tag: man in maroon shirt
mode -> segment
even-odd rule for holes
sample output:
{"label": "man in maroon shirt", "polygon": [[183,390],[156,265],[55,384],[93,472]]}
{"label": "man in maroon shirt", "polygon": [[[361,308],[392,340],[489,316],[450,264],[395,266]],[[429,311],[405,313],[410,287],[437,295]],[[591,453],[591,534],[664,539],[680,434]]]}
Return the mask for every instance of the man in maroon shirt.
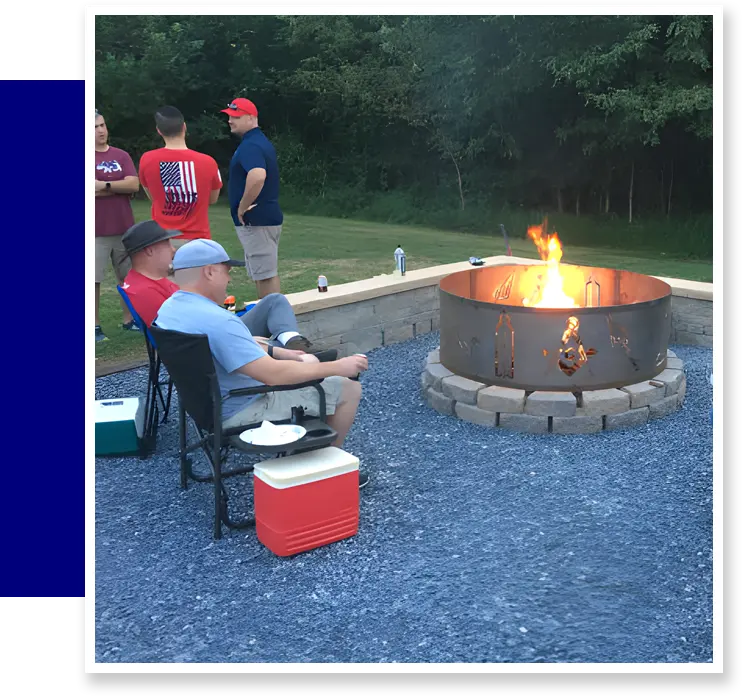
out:
{"label": "man in maroon shirt", "polygon": [[[177,230],[166,230],[152,219],[133,225],[124,235],[122,241],[124,247],[131,258],[132,267],[122,284],[135,310],[147,326],[151,325],[164,301],[178,290],[179,286],[170,280],[168,276],[175,250],[171,240],[181,233]],[[267,349],[267,343],[302,353],[314,354],[319,361],[336,360],[337,349],[322,350],[299,334],[295,315],[287,298],[283,294],[273,293],[260,300],[256,306],[241,317],[253,336],[261,340]]]}
{"label": "man in maroon shirt", "polygon": [[[100,285],[104,278],[105,270],[110,258],[118,281],[122,282],[131,265],[121,240],[124,232],[135,223],[129,197],[140,189],[136,170],[130,156],[125,151],[108,145],[108,132],[104,117],[96,111],[95,126],[95,145],[96,165],[95,188],[95,322],[96,342],[108,340],[100,327],[99,314]],[[138,330],[127,308],[122,301],[123,315],[123,328],[129,330]]]}

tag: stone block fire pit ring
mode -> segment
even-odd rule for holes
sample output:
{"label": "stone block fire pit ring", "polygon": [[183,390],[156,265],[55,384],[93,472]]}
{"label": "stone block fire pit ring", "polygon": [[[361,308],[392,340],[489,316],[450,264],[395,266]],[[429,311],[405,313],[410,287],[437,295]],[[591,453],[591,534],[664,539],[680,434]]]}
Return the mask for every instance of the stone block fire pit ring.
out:
{"label": "stone block fire pit ring", "polygon": [[439,413],[452,416],[480,425],[531,433],[543,433],[584,434],[643,425],[650,420],[663,417],[679,409],[682,405],[686,391],[686,380],[683,362],[671,350],[667,350],[667,367],[654,378],[620,388],[583,391],[579,393],[548,391],[529,391],[486,384],[456,375],[440,364],[439,350],[433,350],[428,356],[421,377],[421,385],[426,403]]}

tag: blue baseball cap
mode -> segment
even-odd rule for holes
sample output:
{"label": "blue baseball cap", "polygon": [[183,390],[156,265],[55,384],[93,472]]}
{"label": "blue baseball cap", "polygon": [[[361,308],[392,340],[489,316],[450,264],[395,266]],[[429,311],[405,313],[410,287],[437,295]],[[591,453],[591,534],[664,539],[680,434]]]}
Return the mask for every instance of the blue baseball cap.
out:
{"label": "blue baseball cap", "polygon": [[181,246],[176,252],[172,262],[173,270],[201,267],[214,264],[224,263],[230,266],[245,266],[245,262],[231,259],[223,247],[212,239],[195,239]]}

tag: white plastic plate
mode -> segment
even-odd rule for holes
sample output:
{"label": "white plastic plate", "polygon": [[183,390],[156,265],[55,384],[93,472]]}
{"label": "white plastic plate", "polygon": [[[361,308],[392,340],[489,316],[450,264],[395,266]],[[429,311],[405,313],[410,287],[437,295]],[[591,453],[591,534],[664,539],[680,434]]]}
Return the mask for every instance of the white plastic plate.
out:
{"label": "white plastic plate", "polygon": [[244,431],[240,435],[240,439],[249,444],[260,446],[275,446],[289,444],[302,438],[306,434],[306,430],[303,426],[289,424],[277,425],[264,421],[260,428],[256,428]]}

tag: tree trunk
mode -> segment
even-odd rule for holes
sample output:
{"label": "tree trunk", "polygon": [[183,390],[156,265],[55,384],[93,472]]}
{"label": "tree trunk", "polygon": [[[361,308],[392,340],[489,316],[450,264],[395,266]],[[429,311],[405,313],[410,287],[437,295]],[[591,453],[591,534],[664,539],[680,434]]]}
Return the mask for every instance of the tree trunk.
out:
{"label": "tree trunk", "polygon": [[464,200],[462,181],[459,167],[456,161],[453,157],[453,155],[451,155],[452,160],[455,166],[457,174],[459,192],[460,196],[461,208],[462,212],[465,208],[465,198]]}
{"label": "tree trunk", "polygon": [[447,147],[444,141],[444,147],[447,153],[451,159],[455,167],[457,175],[461,206],[462,212],[465,208],[465,201],[464,197],[463,192],[462,180],[459,167],[453,154],[450,148]]}
{"label": "tree trunk", "polygon": [[599,203],[598,210],[601,214],[603,211],[603,195],[602,190],[599,195]]}
{"label": "tree trunk", "polygon": [[634,180],[634,163],[632,159],[631,174],[629,192],[629,223],[631,224],[633,220],[633,202]]}
{"label": "tree trunk", "polygon": [[671,167],[670,180],[667,201],[667,209],[666,214],[669,218],[671,212],[672,196],[672,191],[674,179],[674,160],[671,160]]}
{"label": "tree trunk", "polygon": [[610,190],[606,188],[605,208],[604,212],[606,214],[610,213]]}
{"label": "tree trunk", "polygon": [[666,211],[664,189],[664,175],[665,167],[664,162],[661,169],[661,177],[660,200],[660,210],[664,212]]}
{"label": "tree trunk", "polygon": [[578,190],[576,194],[576,199],[575,208],[576,216],[579,217],[580,215],[580,191]]}
{"label": "tree trunk", "polygon": [[563,214],[563,199],[561,186],[556,188],[557,202],[558,212]]}

